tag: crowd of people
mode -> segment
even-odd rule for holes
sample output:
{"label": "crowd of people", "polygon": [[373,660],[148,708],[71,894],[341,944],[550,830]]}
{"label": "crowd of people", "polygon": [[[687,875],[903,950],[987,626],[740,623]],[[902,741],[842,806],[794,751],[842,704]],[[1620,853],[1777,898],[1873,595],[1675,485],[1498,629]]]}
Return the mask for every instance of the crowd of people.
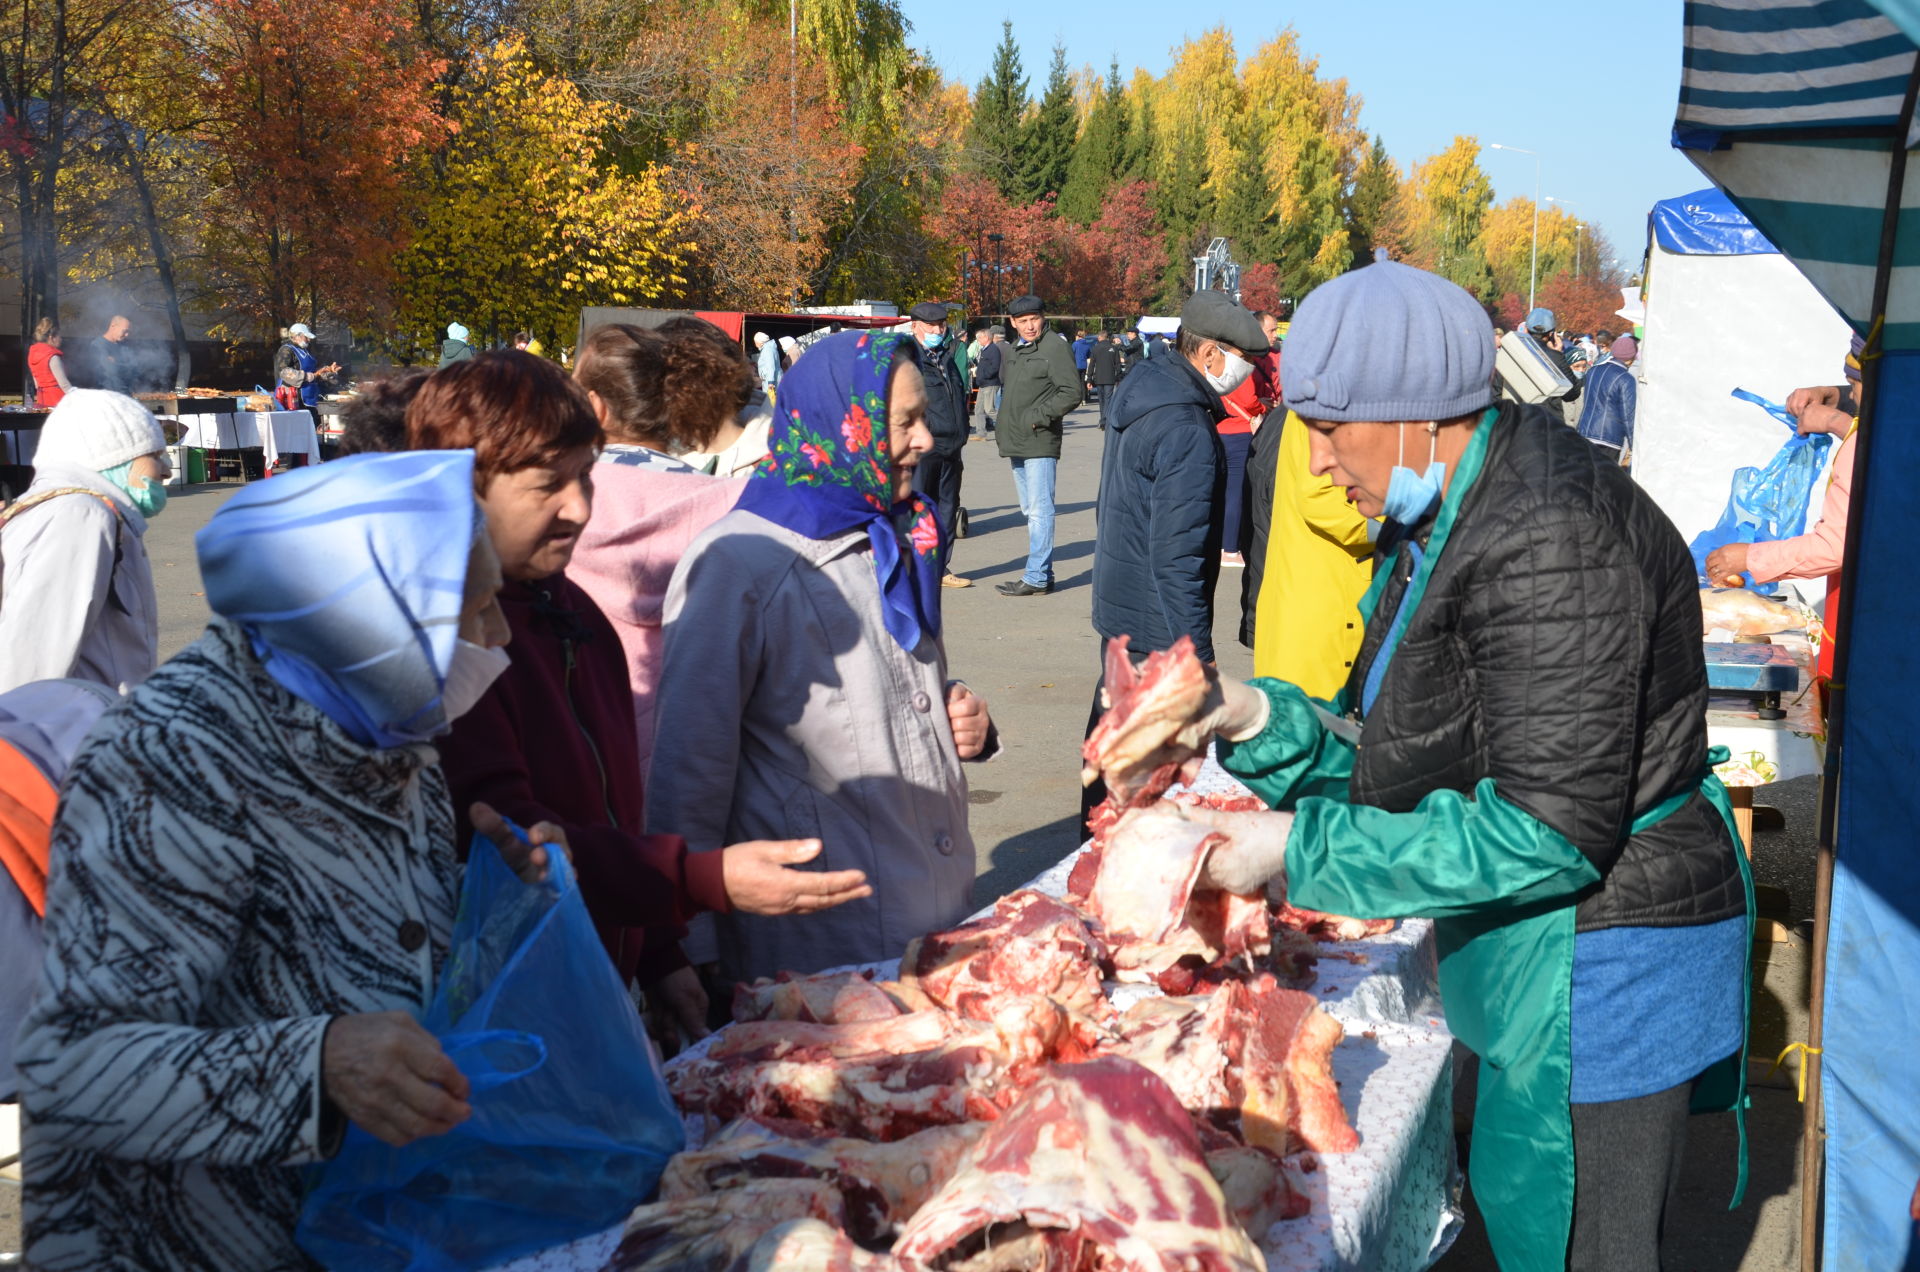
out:
{"label": "crowd of people", "polygon": [[[418,1022],[447,956],[466,846],[484,836],[528,879],[565,850],[606,950],[668,1050],[704,1036],[739,981],[884,959],[973,909],[967,768],[999,754],[998,727],[942,640],[969,442],[993,439],[1028,529],[1025,567],[996,590],[1013,598],[1053,592],[1057,471],[1067,415],[1097,397],[1102,457],[1091,600],[1094,632],[1140,659],[1188,639],[1210,678],[1208,700],[1148,766],[1207,748],[1271,810],[1211,816],[1226,839],[1204,867],[1213,885],[1248,893],[1280,880],[1294,905],[1348,915],[1436,919],[1449,1026],[1482,1060],[1471,1180],[1497,1250],[1512,1267],[1653,1268],[1690,1109],[1739,1104],[1750,884],[1724,792],[1708,767],[1697,576],[1685,543],[1619,462],[1632,442],[1631,336],[1594,350],[1538,310],[1528,325],[1585,391],[1577,419],[1498,395],[1492,324],[1467,292],[1433,274],[1382,260],[1315,289],[1287,327],[1215,290],[1193,294],[1168,336],[1055,332],[1037,295],[962,339],[941,302],[916,305],[899,328],[740,343],[699,318],[592,331],[569,372],[529,349],[476,350],[454,323],[438,363],[365,386],[347,414],[341,459],[242,488],[196,536],[211,625],[161,666],[146,523],[166,508],[167,447],[152,414],[118,391],[70,387],[56,352],[37,361],[58,390],[32,489],[0,521],[0,781],[27,813],[1,817],[0,957],[39,987],[0,995],[1,1092],[25,1108],[27,1258],[34,1267],[294,1268],[302,1168],[335,1152],[348,1122],[395,1146],[447,1131],[470,1114],[468,1081]],[[1838,464],[1824,519],[1804,543],[1760,546],[1715,567],[1763,575],[1830,569],[1847,490]],[[1214,670],[1215,592],[1234,567],[1257,680],[1239,685]],[[301,399],[331,375],[291,327],[278,370]],[[1788,403],[1807,429],[1845,432],[1842,390],[1805,390]]]}

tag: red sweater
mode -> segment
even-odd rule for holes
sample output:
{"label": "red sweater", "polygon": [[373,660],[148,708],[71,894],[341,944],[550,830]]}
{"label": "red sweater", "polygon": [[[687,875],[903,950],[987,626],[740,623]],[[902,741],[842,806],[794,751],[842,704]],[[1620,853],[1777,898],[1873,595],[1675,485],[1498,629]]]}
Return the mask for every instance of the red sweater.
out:
{"label": "red sweater", "polygon": [[511,631],[511,666],[440,744],[443,766],[450,783],[463,847],[473,833],[466,814],[471,803],[482,800],[524,827],[546,819],[565,829],[587,907],[622,974],[648,983],[685,964],[677,945],[685,918],[705,910],[727,910],[719,853],[689,853],[681,836],[643,834],[643,794],[627,665],[620,641],[606,618],[579,587],[560,575],[532,583],[509,582],[499,597]]}

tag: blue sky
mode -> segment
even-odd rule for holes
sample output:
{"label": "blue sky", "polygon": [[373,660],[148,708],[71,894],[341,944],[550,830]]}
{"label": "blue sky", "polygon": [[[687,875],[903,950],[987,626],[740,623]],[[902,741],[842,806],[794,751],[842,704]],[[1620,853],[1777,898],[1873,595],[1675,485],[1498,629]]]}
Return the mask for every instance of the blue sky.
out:
{"label": "blue sky", "polygon": [[[1346,78],[1364,100],[1362,122],[1404,166],[1442,149],[1456,133],[1540,152],[1540,193],[1568,201],[1570,212],[1601,225],[1631,270],[1643,248],[1646,213],[1653,203],[1709,184],[1668,142],[1681,73],[1682,7],[1676,0],[1611,0],[1602,4],[1496,3],[1491,0],[1327,0],[1312,6],[1197,0],[1056,0],[1013,7],[945,0],[901,0],[916,46],[929,51],[943,71],[972,85],[986,72],[1004,18],[1011,17],[1034,92],[1041,90],[1054,41],[1064,41],[1071,66],[1091,63],[1102,71],[1116,54],[1126,77],[1136,65],[1159,75],[1167,68],[1172,47],[1217,25],[1229,27],[1242,58],[1289,23],[1300,32],[1305,49],[1320,59],[1322,76]],[[1534,193],[1534,160],[1524,155],[1485,150],[1480,158],[1501,199]]]}

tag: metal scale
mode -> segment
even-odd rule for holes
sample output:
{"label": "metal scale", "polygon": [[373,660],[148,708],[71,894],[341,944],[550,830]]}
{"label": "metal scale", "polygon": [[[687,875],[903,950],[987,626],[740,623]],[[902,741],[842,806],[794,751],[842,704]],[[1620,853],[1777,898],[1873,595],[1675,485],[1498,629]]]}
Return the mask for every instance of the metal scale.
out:
{"label": "metal scale", "polygon": [[1707,681],[1711,694],[1736,695],[1753,699],[1759,719],[1773,721],[1784,719],[1787,713],[1781,706],[1781,695],[1797,693],[1801,687],[1801,669],[1790,648],[1773,644],[1724,643],[1704,643]]}

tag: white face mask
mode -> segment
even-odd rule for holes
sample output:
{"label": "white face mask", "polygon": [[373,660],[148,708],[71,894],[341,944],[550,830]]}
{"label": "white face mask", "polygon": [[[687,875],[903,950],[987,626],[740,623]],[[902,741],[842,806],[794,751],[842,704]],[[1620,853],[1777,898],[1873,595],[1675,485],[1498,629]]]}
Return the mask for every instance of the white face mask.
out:
{"label": "white face mask", "polygon": [[511,665],[507,649],[485,647],[458,638],[447,675],[442,696],[443,713],[449,725],[469,712],[478,702],[492,684]]}
{"label": "white face mask", "polygon": [[1251,362],[1221,346],[1216,346],[1224,359],[1223,369],[1218,375],[1205,371],[1204,377],[1211,388],[1223,395],[1233,392],[1251,375],[1254,368]]}

